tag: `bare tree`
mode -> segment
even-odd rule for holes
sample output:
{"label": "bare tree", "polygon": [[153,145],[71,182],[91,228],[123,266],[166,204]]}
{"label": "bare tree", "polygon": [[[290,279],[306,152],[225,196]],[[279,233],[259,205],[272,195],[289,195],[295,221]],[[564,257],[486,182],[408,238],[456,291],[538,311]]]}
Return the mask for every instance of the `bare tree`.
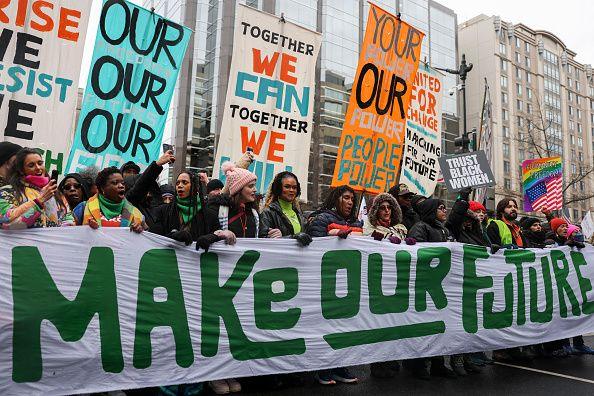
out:
{"label": "bare tree", "polygon": [[[549,118],[541,105],[540,99],[536,98],[536,107],[526,119],[526,128],[515,136],[514,140],[518,143],[532,155],[538,158],[548,158],[559,154],[554,151],[554,136],[551,132],[553,127],[553,120]],[[562,191],[564,206],[574,203],[588,200],[594,197],[594,191],[581,188],[585,180],[589,175],[594,173],[594,166],[581,164],[575,172],[572,171],[569,177],[564,178]]]}

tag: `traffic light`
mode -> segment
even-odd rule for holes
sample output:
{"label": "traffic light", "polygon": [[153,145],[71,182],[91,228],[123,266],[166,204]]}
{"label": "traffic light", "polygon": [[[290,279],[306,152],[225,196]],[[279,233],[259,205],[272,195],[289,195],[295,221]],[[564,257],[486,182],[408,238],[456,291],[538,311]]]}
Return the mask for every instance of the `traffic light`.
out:
{"label": "traffic light", "polygon": [[459,147],[461,148],[461,152],[467,152],[470,142],[470,140],[466,131],[462,136],[457,137],[454,139],[454,143],[455,147]]}

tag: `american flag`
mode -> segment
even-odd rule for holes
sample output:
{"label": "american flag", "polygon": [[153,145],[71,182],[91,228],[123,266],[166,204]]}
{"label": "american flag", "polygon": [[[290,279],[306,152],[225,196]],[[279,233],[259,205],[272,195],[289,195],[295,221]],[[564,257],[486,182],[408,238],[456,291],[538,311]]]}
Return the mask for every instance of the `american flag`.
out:
{"label": "american flag", "polygon": [[531,203],[532,211],[540,211],[544,205],[550,210],[557,210],[562,208],[562,177],[560,176],[537,183],[526,192],[527,196]]}

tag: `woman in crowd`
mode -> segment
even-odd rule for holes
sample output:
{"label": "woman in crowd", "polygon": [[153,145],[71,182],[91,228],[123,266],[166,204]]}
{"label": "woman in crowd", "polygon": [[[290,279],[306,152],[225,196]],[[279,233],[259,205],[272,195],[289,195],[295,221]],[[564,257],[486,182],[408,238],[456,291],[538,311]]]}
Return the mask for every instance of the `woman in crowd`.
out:
{"label": "woman in crowd", "polygon": [[400,241],[405,239],[407,235],[407,228],[402,224],[402,212],[400,207],[396,200],[389,193],[382,193],[375,198],[368,212],[368,216],[364,223],[363,230],[363,235],[368,235],[373,237],[377,240],[381,240],[389,237],[392,243],[400,243]]}
{"label": "woman in crowd", "polygon": [[[228,244],[235,244],[237,238],[258,238],[260,226],[260,219],[254,203],[256,199],[256,184],[257,176],[248,170],[241,168],[230,162],[222,164],[222,170],[226,176],[226,185],[224,189],[228,192],[210,198],[206,214],[207,232],[212,233],[224,238]],[[216,394],[232,393],[241,391],[241,384],[235,379],[231,378],[222,380],[212,381],[208,384]]]}
{"label": "woman in crowd", "polygon": [[262,228],[260,230],[260,236],[274,238],[290,236],[296,239],[301,245],[306,246],[311,242],[311,237],[304,232],[305,220],[301,212],[298,199],[301,193],[301,188],[296,175],[288,171],[284,171],[276,175],[268,191],[264,209],[261,215]]}
{"label": "woman in crowd", "polygon": [[83,201],[87,201],[90,196],[89,191],[89,187],[87,183],[81,175],[77,173],[72,173],[66,175],[62,181],[58,186],[58,190],[66,200],[70,208],[73,209]]}
{"label": "woman in crowd", "polygon": [[[347,185],[342,185],[331,191],[320,210],[311,214],[307,232],[310,236],[314,237],[337,236],[341,238],[347,238],[349,234],[356,235],[363,235],[362,222],[357,220],[355,210],[355,194],[353,189]],[[320,384],[325,385],[333,385],[337,382],[354,384],[358,382],[358,378],[350,373],[347,368],[341,367],[328,370],[323,370],[318,372],[316,376]]]}
{"label": "woman in crowd", "polygon": [[96,179],[96,183],[98,190],[98,194],[92,197],[85,203],[78,205],[75,211],[75,215],[78,224],[87,225],[94,229],[101,227],[128,227],[136,233],[140,233],[147,228],[142,215],[140,211],[125,199],[125,190],[123,177],[121,171],[115,167],[108,167],[99,172]]}
{"label": "woman in crowd", "polygon": [[546,232],[543,230],[540,219],[533,217],[528,217],[526,216],[521,219],[519,223],[522,233],[527,241],[530,248],[545,248],[548,244],[552,244],[555,242],[546,238]]}
{"label": "woman in crowd", "polygon": [[74,224],[71,214],[67,206],[62,202],[62,197],[58,195],[56,182],[48,177],[42,157],[37,151],[28,148],[24,148],[17,153],[8,180],[9,184],[0,188],[0,226],[4,229],[16,229],[54,227]]}

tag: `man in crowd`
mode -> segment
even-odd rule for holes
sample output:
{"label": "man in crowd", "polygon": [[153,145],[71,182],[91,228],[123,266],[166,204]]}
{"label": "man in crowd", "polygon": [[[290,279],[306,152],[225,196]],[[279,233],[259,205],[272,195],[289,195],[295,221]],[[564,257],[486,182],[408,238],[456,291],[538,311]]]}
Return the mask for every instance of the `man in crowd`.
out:
{"label": "man in crowd", "polygon": [[224,184],[218,179],[211,179],[208,183],[206,189],[207,191],[208,199],[210,199],[217,195],[221,194],[224,187]]}
{"label": "man in crowd", "polygon": [[402,223],[409,231],[412,229],[413,225],[417,223],[421,220],[419,214],[413,209],[412,204],[412,199],[415,194],[411,192],[406,184],[402,183],[398,185],[391,188],[389,192],[397,201],[401,208],[403,217]]}
{"label": "man in crowd", "polygon": [[140,167],[132,161],[129,161],[122,165],[122,166],[120,170],[124,178],[131,176],[140,174]]}
{"label": "man in crowd", "polygon": [[1,187],[9,183],[7,181],[9,173],[17,153],[22,147],[16,144],[9,142],[0,142],[0,187]]}
{"label": "man in crowd", "polygon": [[496,219],[491,221],[487,228],[487,235],[492,245],[509,248],[525,248],[529,247],[516,220],[518,215],[518,208],[516,200],[510,197],[505,197],[497,203],[496,212]]}

